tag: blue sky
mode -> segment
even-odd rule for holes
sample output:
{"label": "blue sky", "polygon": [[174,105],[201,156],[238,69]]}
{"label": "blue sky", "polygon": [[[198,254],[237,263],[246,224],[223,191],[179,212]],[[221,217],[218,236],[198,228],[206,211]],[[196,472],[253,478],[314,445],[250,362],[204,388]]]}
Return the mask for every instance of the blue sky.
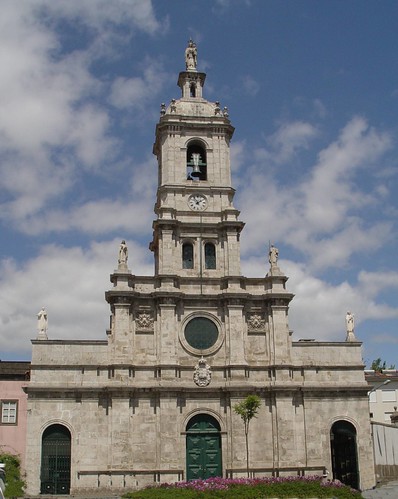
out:
{"label": "blue sky", "polygon": [[190,36],[198,45],[198,69],[207,73],[204,97],[228,107],[235,133],[231,146],[235,203],[246,226],[241,238],[243,275],[264,276],[268,269],[268,246],[270,241],[279,248],[281,269],[289,276],[288,287],[295,295],[289,315],[294,338],[345,341],[345,315],[348,309],[356,316],[356,337],[363,342],[363,358],[367,364],[378,357],[398,366],[398,264],[397,260],[398,86],[398,5],[395,1],[227,0],[153,0],[62,0],[0,1],[0,60],[2,69],[0,83],[0,359],[30,359],[30,339],[36,338],[36,314],[45,305],[49,318],[49,338],[104,339],[110,312],[103,293],[110,288],[109,275],[115,269],[120,239],[128,242],[130,268],[134,274],[153,275],[153,254],[147,249],[151,237],[157,173],[152,147],[161,103],[181,96],[176,84],[179,71],[184,70],[184,50]]}

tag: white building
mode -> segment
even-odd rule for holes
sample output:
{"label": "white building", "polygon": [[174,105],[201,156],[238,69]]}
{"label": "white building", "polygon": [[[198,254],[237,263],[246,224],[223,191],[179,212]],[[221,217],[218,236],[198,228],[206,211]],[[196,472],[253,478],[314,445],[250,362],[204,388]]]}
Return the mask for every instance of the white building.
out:
{"label": "white building", "polygon": [[326,471],[355,487],[370,488],[375,483],[367,397],[360,343],[354,340],[337,342],[292,341],[288,320],[289,304],[293,297],[286,287],[287,278],[279,267],[277,249],[271,247],[267,269],[259,269],[259,278],[245,278],[240,271],[240,240],[244,225],[235,206],[230,164],[230,143],[234,131],[226,109],[203,98],[205,74],[196,69],[196,47],[191,42],[186,52],[186,68],[177,78],[182,97],[162,106],[153,150],[158,162],[158,185],[151,248],[156,263],[152,278],[131,274],[125,244],[121,245],[117,270],[110,276],[114,287],[105,294],[111,310],[111,326],[105,338],[94,341],[54,341],[43,336],[33,342],[31,382],[29,388],[27,462],[28,494],[118,491],[160,482],[214,476],[241,476],[246,468],[243,424],[232,408],[249,394],[256,394],[262,399],[258,417],[252,421],[250,435],[250,465],[254,475],[321,474]]}
{"label": "white building", "polygon": [[394,369],[385,369],[381,372],[376,372],[373,370],[365,370],[365,377],[369,385],[369,408],[370,418],[372,422],[375,422],[391,424],[391,416],[396,410],[398,406],[398,372]]}

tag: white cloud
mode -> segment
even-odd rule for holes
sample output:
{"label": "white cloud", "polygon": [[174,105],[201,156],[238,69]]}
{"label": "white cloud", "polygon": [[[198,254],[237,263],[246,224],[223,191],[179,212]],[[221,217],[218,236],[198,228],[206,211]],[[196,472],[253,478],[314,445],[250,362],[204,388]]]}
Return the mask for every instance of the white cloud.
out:
{"label": "white cloud", "polygon": [[81,206],[75,206],[70,211],[64,210],[51,210],[36,218],[28,219],[21,225],[21,229],[27,234],[34,235],[42,234],[55,231],[59,233],[73,230],[92,235],[103,234],[107,232],[111,232],[120,231],[125,234],[135,233],[135,231],[148,232],[151,225],[153,214],[149,208],[148,203],[139,200],[131,202],[125,202],[118,200],[111,200],[103,199],[96,201],[88,202]]}
{"label": "white cloud", "polygon": [[[34,232],[34,228],[47,222],[55,227],[61,222],[64,228],[84,227],[85,220],[77,220],[79,213],[89,219],[94,202],[75,210],[76,220],[71,222],[61,215],[62,203],[85,171],[100,175],[115,158],[120,150],[118,139],[114,137],[109,111],[95,99],[103,94],[113,83],[99,80],[91,71],[91,63],[101,55],[97,41],[107,33],[125,33],[125,38],[130,37],[139,29],[151,34],[158,33],[160,28],[150,1],[115,1],[95,0],[91,2],[42,0],[35,2],[3,2],[0,23],[0,64],[4,69],[0,83],[0,191],[2,198],[0,205],[0,219],[24,231]],[[92,28],[83,45],[68,54],[63,52],[55,30],[59,20],[81,23]],[[131,106],[142,103],[160,89],[162,83],[156,63],[146,65],[142,87],[137,94],[120,92],[119,99]],[[53,209],[39,220],[51,203]],[[92,225],[99,233],[100,223],[97,218],[97,223]],[[121,25],[128,27],[127,31],[120,30]],[[97,203],[100,210],[106,203]]]}
{"label": "white cloud", "polygon": [[382,290],[393,288],[398,288],[398,272],[391,271],[385,272],[377,272],[361,271],[358,276],[358,281],[361,286],[368,295],[374,296]]}
{"label": "white cloud", "polygon": [[294,122],[282,124],[274,134],[267,138],[268,149],[259,149],[256,154],[264,157],[275,163],[280,164],[285,163],[293,158],[297,152],[303,149],[308,149],[311,140],[317,136],[319,132],[316,127],[308,123],[300,121],[296,121]]}
{"label": "white cloud", "polygon": [[316,114],[320,118],[324,118],[327,116],[328,112],[326,107],[323,102],[319,99],[314,99],[312,103],[313,106]]}
{"label": "white cloud", "polygon": [[388,288],[392,280],[394,286],[398,286],[398,280],[396,274],[393,279],[387,279],[384,283],[379,280],[379,286],[374,286],[371,282],[371,276],[366,276],[368,280],[363,276],[355,286],[346,281],[333,285],[309,273],[307,266],[286,260],[282,260],[278,263],[283,272],[289,276],[288,288],[295,296],[291,304],[289,315],[291,327],[294,331],[296,340],[300,338],[312,338],[319,340],[344,341],[346,336],[345,323],[345,315],[348,310],[354,312],[356,320],[356,328],[358,339],[361,340],[361,323],[369,319],[379,320],[390,318],[398,318],[398,309],[377,301],[379,292]]}
{"label": "white cloud", "polygon": [[[154,216],[153,205],[156,194],[156,161],[154,157],[148,157],[145,162],[134,164],[130,178],[126,176],[126,185],[130,184],[130,190],[114,199],[101,198],[80,203],[76,201],[68,207],[57,208],[53,206],[51,210],[44,210],[36,214],[27,209],[32,206],[33,201],[27,203],[26,212],[20,214],[21,218],[18,222],[18,230],[28,235],[37,235],[55,232],[59,234],[63,232],[74,231],[92,235],[107,234],[118,231],[125,235],[138,233],[144,236],[151,232],[152,221]],[[22,204],[20,199],[16,206],[20,210]],[[153,174],[146,174],[149,170]]]}
{"label": "white cloud", "polygon": [[344,221],[348,208],[359,207],[365,204],[368,197],[353,183],[352,178],[358,169],[363,168],[376,160],[390,148],[391,140],[388,134],[378,132],[369,126],[363,118],[355,117],[342,129],[339,139],[320,152],[318,164],[313,169],[310,177],[302,187],[303,193],[306,199],[305,217],[314,229],[326,232],[334,229]]}
{"label": "white cloud", "polygon": [[[0,338],[0,351],[4,354],[11,352],[19,352],[19,356],[30,357],[30,340],[37,337],[37,327],[36,315],[42,306],[46,308],[49,318],[49,327],[48,334],[50,339],[106,339],[105,331],[109,326],[110,309],[104,298],[105,291],[112,288],[109,277],[117,265],[117,255],[121,238],[112,241],[92,242],[87,251],[77,247],[69,248],[53,245],[43,247],[39,255],[22,265],[12,259],[2,261],[0,267],[1,272],[0,283],[0,324],[3,332]],[[142,275],[153,275],[152,255],[148,250],[131,241],[127,240],[129,251],[129,266],[133,274]]]}
{"label": "white cloud", "polygon": [[80,0],[59,0],[55,2],[52,0],[41,0],[36,2],[35,9],[42,9],[43,12],[49,13],[53,16],[66,18],[74,22],[81,22],[95,30],[100,31],[109,31],[123,24],[130,25],[136,29],[144,31],[150,34],[153,34],[165,28],[165,23],[161,24],[155,17],[151,0],[91,0],[87,3]]}
{"label": "white cloud", "polygon": [[168,76],[164,71],[159,62],[146,60],[142,77],[127,78],[123,77],[116,78],[111,87],[110,102],[116,107],[120,109],[139,107],[137,108],[144,108],[145,104],[149,101],[153,102],[154,97],[158,94],[162,87],[163,83],[167,80]]}
{"label": "white cloud", "polygon": [[[245,165],[246,153],[245,149],[246,145],[244,141],[237,142],[232,142],[230,149],[230,155],[231,169],[232,173],[236,173]],[[239,177],[237,176],[233,178],[239,183]]]}
{"label": "white cloud", "polygon": [[338,231],[325,238],[312,239],[313,243],[305,249],[306,256],[312,260],[311,265],[312,269],[322,269],[330,267],[345,267],[348,263],[351,256],[358,252],[365,253],[370,251],[374,251],[382,247],[386,241],[390,239],[392,226],[391,224],[382,222],[376,223],[368,228],[361,224],[358,219],[351,219],[348,217],[345,225]]}
{"label": "white cloud", "polygon": [[[378,189],[364,186],[362,182],[356,182],[357,175],[366,168],[375,170],[382,157],[390,148],[391,140],[388,134],[374,130],[361,118],[354,118],[342,129],[338,138],[319,153],[317,163],[299,178],[297,183],[287,182],[279,185],[277,172],[269,171],[263,157],[259,159],[256,150],[254,161],[247,170],[241,185],[238,202],[245,210],[245,218],[249,220],[242,243],[243,254],[247,255],[267,247],[269,239],[275,243],[282,242],[300,251],[311,267],[323,270],[331,266],[345,266],[353,254],[380,248],[390,237],[391,223],[367,220],[365,208],[377,206]],[[269,142],[275,144],[276,158],[289,158],[302,147],[306,147],[310,138],[316,135],[316,130],[309,125],[299,126],[295,123],[290,126],[286,125],[270,137]],[[251,154],[246,150],[248,159]]]}
{"label": "white cloud", "polygon": [[260,85],[252,76],[248,75],[247,75],[242,79],[243,87],[243,88],[248,95],[253,96],[257,95],[260,89]]}
{"label": "white cloud", "polygon": [[308,149],[311,140],[318,135],[318,130],[312,124],[301,121],[296,121],[291,123],[285,123],[279,127],[275,133],[269,137],[267,141],[271,150],[270,157],[271,160],[278,164],[285,163],[291,160],[300,149]]}

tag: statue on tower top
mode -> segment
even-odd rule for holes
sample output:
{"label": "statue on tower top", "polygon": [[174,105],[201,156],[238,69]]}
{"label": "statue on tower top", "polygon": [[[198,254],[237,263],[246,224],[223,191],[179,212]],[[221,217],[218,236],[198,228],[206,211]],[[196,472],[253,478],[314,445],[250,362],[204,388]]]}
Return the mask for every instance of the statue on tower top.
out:
{"label": "statue on tower top", "polygon": [[185,56],[186,70],[190,71],[194,70],[195,71],[197,67],[197,49],[196,45],[191,38],[188,43],[188,46],[185,51]]}

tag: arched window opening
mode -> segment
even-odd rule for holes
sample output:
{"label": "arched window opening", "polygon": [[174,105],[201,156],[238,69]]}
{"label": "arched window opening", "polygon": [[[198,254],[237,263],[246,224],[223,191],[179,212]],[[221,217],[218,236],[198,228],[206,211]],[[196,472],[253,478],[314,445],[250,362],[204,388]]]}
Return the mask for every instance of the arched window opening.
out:
{"label": "arched window opening", "polygon": [[190,85],[190,97],[196,97],[196,85],[193,81]]}
{"label": "arched window opening", "polygon": [[207,166],[206,151],[202,144],[198,143],[191,143],[187,149],[187,179],[192,180],[198,181],[207,180]]}
{"label": "arched window opening", "polygon": [[190,243],[184,243],[182,247],[182,251],[183,269],[193,269],[194,262],[193,257],[193,245]]}
{"label": "arched window opening", "polygon": [[206,243],[205,246],[205,268],[208,269],[216,269],[216,252],[215,245],[212,243]]}

